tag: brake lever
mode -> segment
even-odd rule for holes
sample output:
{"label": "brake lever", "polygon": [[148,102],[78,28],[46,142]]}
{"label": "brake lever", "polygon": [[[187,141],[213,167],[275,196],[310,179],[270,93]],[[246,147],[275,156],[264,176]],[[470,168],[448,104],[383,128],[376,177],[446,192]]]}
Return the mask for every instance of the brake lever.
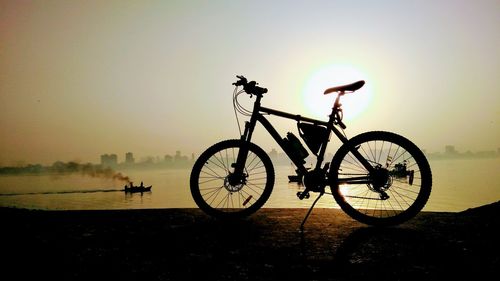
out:
{"label": "brake lever", "polygon": [[240,75],[235,76],[239,79],[241,79],[236,82],[232,83],[232,85],[239,86],[243,85],[243,86],[247,84],[247,80],[244,76]]}

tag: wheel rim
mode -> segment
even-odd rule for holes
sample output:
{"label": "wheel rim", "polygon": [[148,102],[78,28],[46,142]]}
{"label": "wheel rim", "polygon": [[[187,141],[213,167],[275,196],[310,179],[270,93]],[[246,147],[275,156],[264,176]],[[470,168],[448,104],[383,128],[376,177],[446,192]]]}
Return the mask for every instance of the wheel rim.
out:
{"label": "wheel rim", "polygon": [[351,152],[345,152],[338,166],[338,179],[353,177],[366,177],[371,178],[371,183],[343,184],[336,185],[338,200],[343,201],[341,207],[345,208],[350,214],[362,219],[390,219],[402,216],[406,213],[414,212],[416,208],[420,209],[425,202],[421,203],[422,197],[426,200],[428,196],[422,195],[425,190],[422,173],[426,173],[419,155],[413,148],[406,145],[400,145],[402,141],[379,139],[371,139],[363,141],[359,141],[357,145],[358,152],[375,167],[375,171],[370,174],[354,156]]}
{"label": "wheel rim", "polygon": [[249,152],[243,175],[238,176],[233,173],[233,165],[236,161],[239,149],[236,145],[218,150],[207,157],[200,169],[198,180],[199,195],[202,200],[201,204],[205,204],[210,209],[226,213],[239,212],[251,208],[265,196],[266,187],[268,180],[268,169],[262,159],[256,153],[251,150]]}

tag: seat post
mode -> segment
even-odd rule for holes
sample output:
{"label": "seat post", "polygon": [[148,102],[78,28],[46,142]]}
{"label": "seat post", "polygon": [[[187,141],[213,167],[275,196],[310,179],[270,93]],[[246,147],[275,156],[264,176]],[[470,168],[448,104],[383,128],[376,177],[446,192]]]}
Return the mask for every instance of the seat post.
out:
{"label": "seat post", "polygon": [[335,100],[334,105],[334,109],[340,108],[341,106],[340,101],[340,97],[344,95],[345,93],[346,92],[343,91],[339,92]]}

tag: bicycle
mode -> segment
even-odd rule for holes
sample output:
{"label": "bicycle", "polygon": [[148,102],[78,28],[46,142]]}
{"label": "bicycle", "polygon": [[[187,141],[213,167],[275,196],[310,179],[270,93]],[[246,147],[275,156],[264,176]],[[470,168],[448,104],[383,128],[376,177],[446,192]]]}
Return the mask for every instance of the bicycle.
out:
{"label": "bicycle", "polygon": [[[310,208],[301,225],[301,229],[319,198],[326,193],[325,189],[328,185],[335,200],[342,210],[354,219],[369,225],[395,225],[411,219],[421,211],[430,196],[432,185],[432,173],[428,162],[422,151],[408,139],[395,133],[382,131],[373,131],[362,133],[349,139],[344,133],[343,113],[340,98],[346,94],[351,94],[358,90],[366,83],[362,80],[351,84],[326,89],[324,94],[337,93],[328,121],[322,121],[261,106],[261,100],[268,89],[260,87],[255,81],[249,81],[243,76],[237,76],[238,81],[234,83],[233,105],[239,127],[238,112],[251,118],[245,122],[244,131],[239,139],[224,140],[211,146],[201,154],[195,162],[190,177],[190,189],[194,200],[200,209],[212,216],[220,218],[238,218],[250,215],[262,207],[268,199],[273,189],[275,177],[272,161],[266,152],[251,141],[255,126],[259,121],[297,168],[297,172],[302,178],[304,190],[296,194],[300,200],[310,197],[310,192],[320,193]],[[309,154],[297,137],[289,131],[284,139],[263,115],[272,115],[296,121],[299,135],[316,158],[315,166],[306,169],[304,160]],[[330,162],[323,163],[325,154],[332,132],[342,143]],[[237,98],[243,93],[256,97],[251,111],[243,108]]]}

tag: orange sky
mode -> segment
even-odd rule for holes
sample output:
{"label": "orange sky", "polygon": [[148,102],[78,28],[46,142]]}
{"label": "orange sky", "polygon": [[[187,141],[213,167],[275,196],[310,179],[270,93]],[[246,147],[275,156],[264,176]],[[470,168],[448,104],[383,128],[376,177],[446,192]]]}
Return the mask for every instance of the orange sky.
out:
{"label": "orange sky", "polygon": [[[318,98],[307,86],[318,72],[332,70],[331,87],[347,79],[365,79],[368,85],[358,94],[370,100],[363,110],[348,122],[348,135],[370,130],[390,130],[406,136],[428,151],[438,151],[448,144],[454,144],[460,150],[497,150],[500,138],[499,114],[500,40],[500,5],[497,1],[171,1],[0,1],[0,167],[21,162],[49,164],[57,160],[67,161],[98,162],[101,154],[116,153],[122,162],[125,152],[132,151],[137,157],[172,155],[179,149],[186,154],[197,153],[218,140],[238,137],[231,98],[235,75],[242,74],[271,90],[262,103],[270,107],[316,117],[317,113],[305,100]],[[255,141],[268,149],[276,146],[258,130]],[[286,124],[279,122],[283,134],[295,128],[294,122]],[[351,76],[337,77],[338,69],[355,70]]]}

